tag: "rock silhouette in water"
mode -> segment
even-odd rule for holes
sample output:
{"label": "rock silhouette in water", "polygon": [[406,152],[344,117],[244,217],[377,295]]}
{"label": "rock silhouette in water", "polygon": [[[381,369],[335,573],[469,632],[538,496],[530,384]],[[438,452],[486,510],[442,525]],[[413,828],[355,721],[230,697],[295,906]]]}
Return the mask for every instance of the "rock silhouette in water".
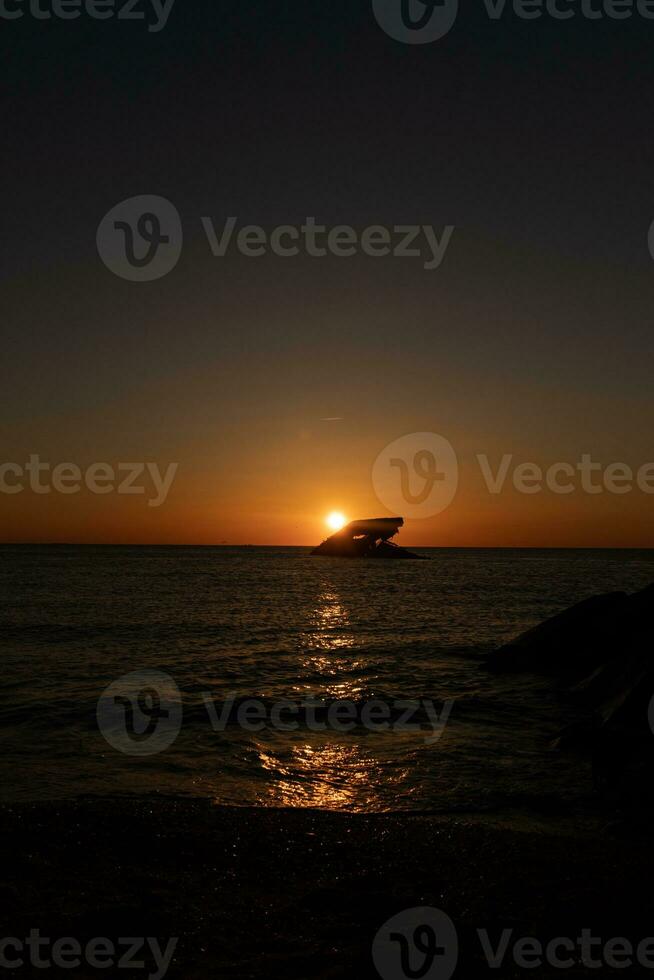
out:
{"label": "rock silhouette in water", "polygon": [[550,675],[558,682],[565,697],[580,707],[580,721],[563,732],[554,744],[556,748],[591,749],[596,786],[616,792],[624,799],[654,802],[654,708],[650,708],[654,694],[654,654],[651,647],[654,618],[654,584],[632,595],[620,592],[594,596],[547,620],[489,655],[486,666],[495,673],[524,672]]}
{"label": "rock silhouette in water", "polygon": [[397,534],[404,522],[402,517],[393,517],[352,521],[343,528],[328,538],[310,553],[317,556],[404,559],[419,559],[423,557],[407,550],[391,542],[390,538]]}

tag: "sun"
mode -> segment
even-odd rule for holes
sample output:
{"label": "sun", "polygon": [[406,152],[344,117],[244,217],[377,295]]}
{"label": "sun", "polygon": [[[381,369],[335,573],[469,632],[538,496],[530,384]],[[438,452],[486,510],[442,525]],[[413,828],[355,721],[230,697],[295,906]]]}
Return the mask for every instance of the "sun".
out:
{"label": "sun", "polygon": [[337,531],[344,527],[347,523],[347,519],[341,512],[333,511],[325,518],[325,522],[330,529]]}

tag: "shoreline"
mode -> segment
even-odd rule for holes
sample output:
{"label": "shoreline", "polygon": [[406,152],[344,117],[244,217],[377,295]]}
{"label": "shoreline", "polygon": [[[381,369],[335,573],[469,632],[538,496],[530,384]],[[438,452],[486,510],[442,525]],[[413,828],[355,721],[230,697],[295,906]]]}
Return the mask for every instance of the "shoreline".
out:
{"label": "shoreline", "polygon": [[56,811],[62,809],[89,811],[100,805],[112,808],[169,807],[188,808],[190,813],[198,808],[210,810],[216,817],[243,814],[271,813],[292,818],[305,816],[344,818],[354,820],[413,820],[426,819],[436,822],[460,822],[472,826],[492,827],[535,835],[579,837],[602,833],[604,828],[623,821],[641,823],[633,808],[621,810],[607,806],[598,799],[588,797],[574,802],[538,797],[522,805],[512,801],[505,804],[489,804],[484,808],[459,805],[447,809],[425,808],[374,810],[352,809],[323,806],[243,803],[223,803],[210,796],[158,792],[117,791],[110,793],[87,793],[70,796],[0,802],[0,816],[17,811],[24,813]]}

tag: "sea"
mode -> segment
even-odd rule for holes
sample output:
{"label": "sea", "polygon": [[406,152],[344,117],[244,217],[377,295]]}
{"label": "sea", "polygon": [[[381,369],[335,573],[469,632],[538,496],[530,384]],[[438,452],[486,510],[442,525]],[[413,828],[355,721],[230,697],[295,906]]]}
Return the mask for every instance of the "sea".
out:
{"label": "sea", "polygon": [[495,677],[483,667],[488,652],[550,616],[597,592],[638,590],[654,581],[654,550],[423,549],[427,561],[383,561],[311,557],[307,548],[259,547],[129,547],[63,546],[0,546],[0,628],[2,667],[0,674],[0,799],[6,803],[134,794],[198,797],[233,806],[314,807],[350,811],[482,812],[581,805],[592,791],[591,766],[582,756],[554,750],[552,741],[573,716],[571,707],[547,678],[521,674]]}

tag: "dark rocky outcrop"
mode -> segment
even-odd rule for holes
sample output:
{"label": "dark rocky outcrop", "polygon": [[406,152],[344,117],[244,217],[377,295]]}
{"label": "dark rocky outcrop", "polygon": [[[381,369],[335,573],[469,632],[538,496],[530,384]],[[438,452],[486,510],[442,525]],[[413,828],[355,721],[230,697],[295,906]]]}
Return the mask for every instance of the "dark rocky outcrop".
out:
{"label": "dark rocky outcrop", "polygon": [[654,584],[642,591],[629,596],[623,592],[615,592],[591,597],[558,614],[526,632],[490,655],[487,664],[488,668],[496,673],[522,671],[562,676],[568,680],[576,675],[580,678],[601,666],[636,653],[644,652],[643,647],[651,636],[654,625]]}
{"label": "dark rocky outcrop", "polygon": [[561,750],[591,751],[596,787],[617,794],[622,800],[654,802],[654,651],[651,646],[654,629],[654,584],[633,595],[619,592],[592,597],[549,619],[489,655],[486,667],[496,673],[524,672],[552,676],[567,700],[579,706],[581,717],[555,740],[554,747]]}

